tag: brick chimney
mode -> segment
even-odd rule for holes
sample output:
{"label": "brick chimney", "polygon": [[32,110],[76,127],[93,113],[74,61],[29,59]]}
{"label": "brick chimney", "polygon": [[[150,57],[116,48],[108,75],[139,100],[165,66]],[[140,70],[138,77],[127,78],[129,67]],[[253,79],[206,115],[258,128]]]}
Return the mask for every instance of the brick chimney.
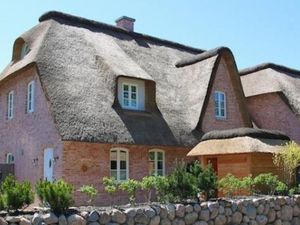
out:
{"label": "brick chimney", "polygon": [[119,18],[114,22],[116,22],[116,26],[124,29],[128,31],[133,32],[134,30],[134,25],[135,19],[125,16],[123,16]]}

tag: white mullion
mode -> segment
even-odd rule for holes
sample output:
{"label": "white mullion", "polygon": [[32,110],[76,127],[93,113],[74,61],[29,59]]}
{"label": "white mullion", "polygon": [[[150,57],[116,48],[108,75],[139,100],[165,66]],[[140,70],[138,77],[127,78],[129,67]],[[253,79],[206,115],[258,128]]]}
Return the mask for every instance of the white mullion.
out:
{"label": "white mullion", "polygon": [[120,153],[119,155],[120,151],[121,150],[117,150],[117,181],[120,181]]}
{"label": "white mullion", "polygon": [[128,101],[129,99],[129,107],[132,108],[132,103],[131,96],[132,88],[131,90],[132,86],[131,84],[129,85],[128,86],[128,90],[129,88],[128,92],[129,96]]}

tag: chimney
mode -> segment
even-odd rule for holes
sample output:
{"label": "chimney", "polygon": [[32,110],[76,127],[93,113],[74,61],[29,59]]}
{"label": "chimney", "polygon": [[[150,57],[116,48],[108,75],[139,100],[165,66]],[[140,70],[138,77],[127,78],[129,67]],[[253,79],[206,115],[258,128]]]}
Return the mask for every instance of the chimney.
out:
{"label": "chimney", "polygon": [[116,26],[124,29],[128,31],[133,32],[134,30],[134,25],[135,19],[125,16],[123,16],[119,18],[114,22],[116,22]]}

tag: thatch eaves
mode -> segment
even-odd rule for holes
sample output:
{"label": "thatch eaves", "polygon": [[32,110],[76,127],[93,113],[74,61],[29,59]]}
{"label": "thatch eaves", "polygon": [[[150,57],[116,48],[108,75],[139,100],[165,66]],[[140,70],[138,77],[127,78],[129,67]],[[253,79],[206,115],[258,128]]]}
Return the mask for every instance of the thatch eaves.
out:
{"label": "thatch eaves", "polygon": [[298,117],[300,114],[300,71],[286,67],[270,63],[266,63],[250,68],[240,71],[242,84],[246,97],[250,97],[258,95],[266,94],[271,93],[282,93],[283,96],[288,104]]}

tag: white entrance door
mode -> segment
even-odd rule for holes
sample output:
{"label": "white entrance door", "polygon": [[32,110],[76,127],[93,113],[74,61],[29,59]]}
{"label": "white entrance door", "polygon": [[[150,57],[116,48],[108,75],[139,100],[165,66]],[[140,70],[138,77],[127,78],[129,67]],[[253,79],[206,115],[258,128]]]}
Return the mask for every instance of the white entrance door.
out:
{"label": "white entrance door", "polygon": [[44,150],[44,180],[46,180],[52,182],[53,180],[53,149],[49,148],[48,148]]}

